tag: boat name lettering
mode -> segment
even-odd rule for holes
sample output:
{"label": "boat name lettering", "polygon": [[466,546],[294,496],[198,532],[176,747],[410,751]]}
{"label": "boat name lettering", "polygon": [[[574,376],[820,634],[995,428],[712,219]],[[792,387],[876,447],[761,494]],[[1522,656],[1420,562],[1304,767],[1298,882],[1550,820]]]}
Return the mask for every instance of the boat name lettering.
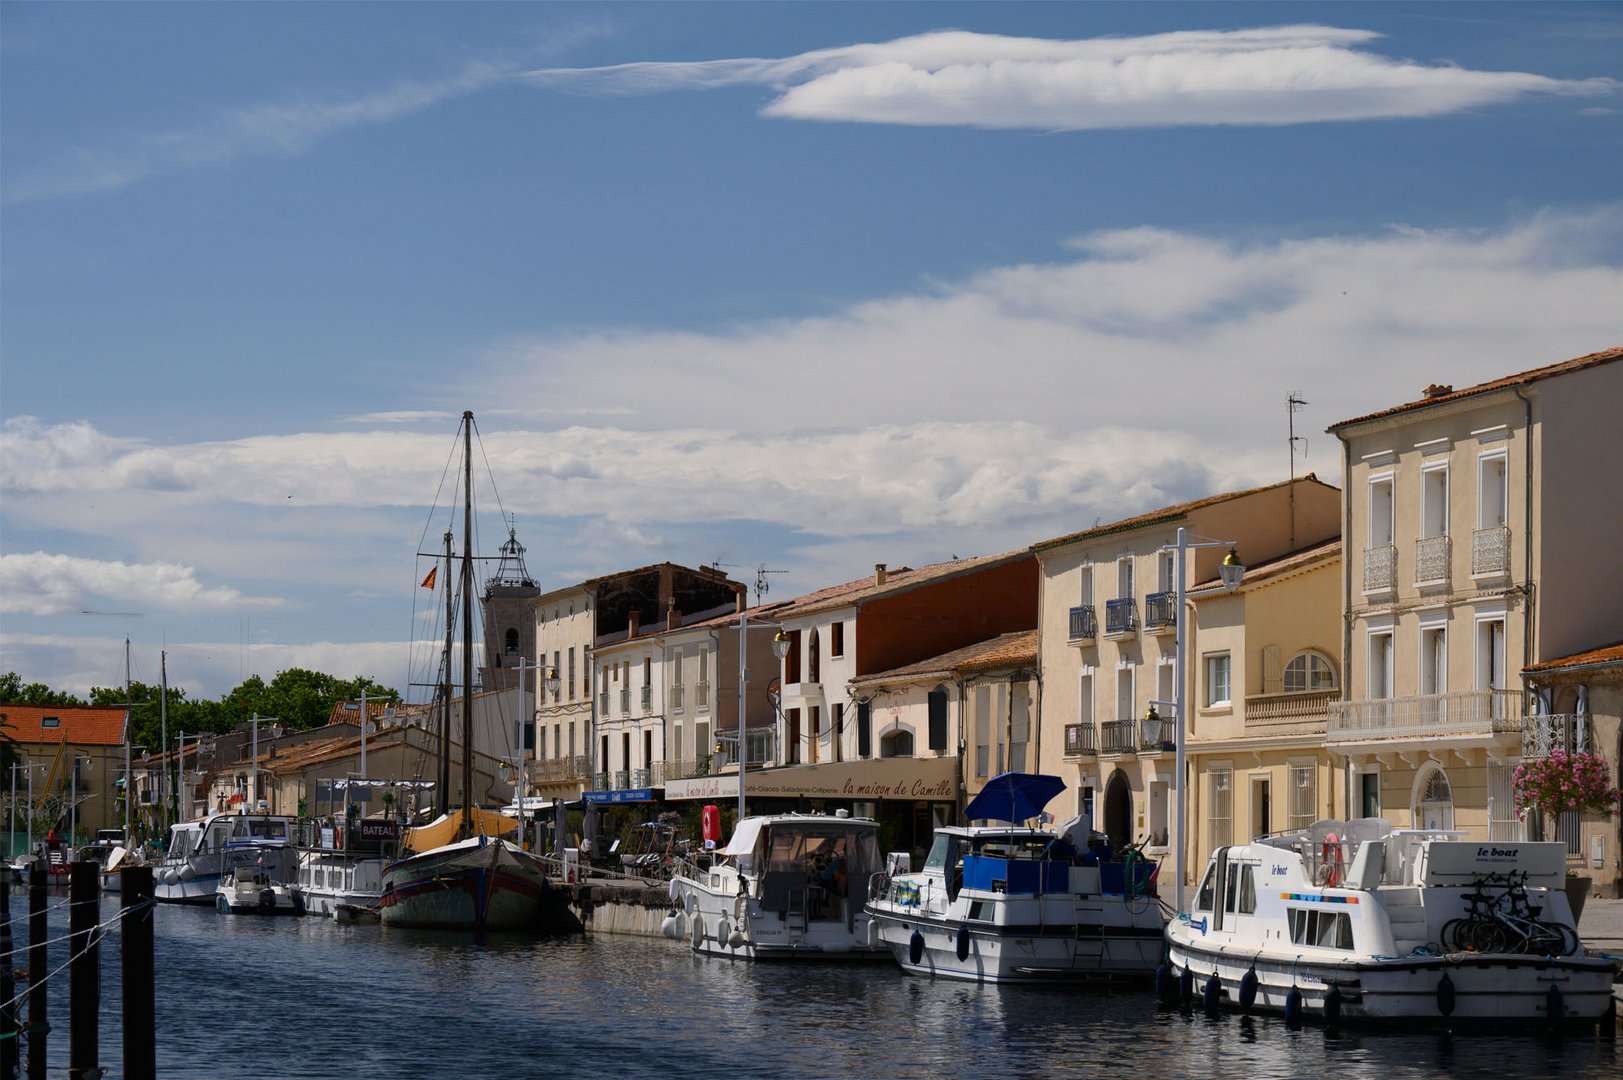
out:
{"label": "boat name lettering", "polygon": [[1519,848],[1478,847],[1476,855],[1480,858],[1492,858],[1517,859],[1519,855]]}
{"label": "boat name lettering", "polygon": [[1286,875],[1287,871],[1286,867],[1279,865],[1270,865],[1270,876],[1282,876]]}

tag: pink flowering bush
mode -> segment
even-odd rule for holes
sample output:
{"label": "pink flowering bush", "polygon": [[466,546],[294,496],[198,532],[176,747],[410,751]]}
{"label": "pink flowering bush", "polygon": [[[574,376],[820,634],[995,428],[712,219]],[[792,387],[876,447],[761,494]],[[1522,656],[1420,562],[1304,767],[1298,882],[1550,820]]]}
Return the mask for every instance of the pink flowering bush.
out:
{"label": "pink flowering bush", "polygon": [[1603,757],[1587,752],[1570,753],[1558,748],[1545,758],[1528,761],[1518,766],[1513,777],[1513,794],[1517,807],[1551,815],[1572,811],[1599,813],[1609,812],[1623,797],[1623,792],[1611,786],[1609,765]]}

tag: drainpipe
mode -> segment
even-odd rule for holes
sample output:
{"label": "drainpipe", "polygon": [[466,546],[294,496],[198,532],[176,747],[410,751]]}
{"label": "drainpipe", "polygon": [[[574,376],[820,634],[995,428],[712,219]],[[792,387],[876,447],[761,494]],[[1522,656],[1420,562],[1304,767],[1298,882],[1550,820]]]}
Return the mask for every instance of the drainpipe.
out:
{"label": "drainpipe", "polygon": [[[1532,542],[1533,534],[1534,493],[1533,428],[1532,402],[1519,386],[1513,388],[1515,394],[1524,403],[1525,419],[1524,431],[1525,450],[1524,481],[1525,485],[1524,528],[1524,650],[1523,669],[1537,660],[1534,649],[1534,595]],[[1526,715],[1527,689],[1523,686],[1523,714]]]}
{"label": "drainpipe", "polygon": [[[1350,701],[1353,663],[1352,570],[1350,537],[1352,529],[1351,456],[1350,442],[1338,432],[1338,437],[1343,445],[1343,467],[1342,486],[1344,510],[1344,521],[1342,531],[1342,552],[1344,587],[1342,674],[1341,685],[1341,701]],[[1351,754],[1347,753],[1347,767],[1342,771],[1344,788],[1344,803],[1351,818]]]}

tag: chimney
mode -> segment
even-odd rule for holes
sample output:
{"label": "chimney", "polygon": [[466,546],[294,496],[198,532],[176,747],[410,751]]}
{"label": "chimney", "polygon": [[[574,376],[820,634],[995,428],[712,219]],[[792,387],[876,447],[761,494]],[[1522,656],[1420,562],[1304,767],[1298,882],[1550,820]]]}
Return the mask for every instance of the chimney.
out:
{"label": "chimney", "polygon": [[628,624],[628,638],[635,638],[639,636],[640,630],[640,612],[636,610],[632,610],[629,615]]}
{"label": "chimney", "polygon": [[886,584],[887,574],[887,564],[878,562],[875,566],[875,582],[876,586],[882,586]]}
{"label": "chimney", "polygon": [[747,586],[742,584],[735,584],[735,597],[736,601],[735,610],[736,613],[741,613],[745,611],[747,607]]}
{"label": "chimney", "polygon": [[666,626],[666,630],[673,630],[677,628],[679,623],[679,618],[676,598],[672,596],[667,599]]}
{"label": "chimney", "polygon": [[1424,388],[1422,392],[1424,397],[1429,399],[1444,396],[1453,393],[1454,388],[1449,384],[1439,384],[1433,383]]}

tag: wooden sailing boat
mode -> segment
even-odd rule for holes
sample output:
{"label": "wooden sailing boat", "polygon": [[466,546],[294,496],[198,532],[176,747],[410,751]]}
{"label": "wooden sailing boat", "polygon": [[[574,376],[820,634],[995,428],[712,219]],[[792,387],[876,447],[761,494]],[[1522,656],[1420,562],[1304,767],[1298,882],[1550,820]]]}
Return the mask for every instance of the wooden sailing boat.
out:
{"label": "wooden sailing boat", "polygon": [[[536,927],[540,919],[543,897],[549,886],[546,864],[501,836],[517,824],[495,812],[472,806],[473,778],[472,656],[473,579],[472,542],[472,411],[463,413],[464,471],[464,535],[460,566],[460,589],[462,600],[462,787],[464,806],[453,811],[450,806],[450,704],[452,700],[450,657],[450,621],[448,617],[442,700],[444,705],[439,776],[442,816],[427,826],[406,831],[403,858],[384,868],[379,906],[383,925],[480,931]],[[448,612],[450,605],[452,563],[448,533],[446,552]]]}

